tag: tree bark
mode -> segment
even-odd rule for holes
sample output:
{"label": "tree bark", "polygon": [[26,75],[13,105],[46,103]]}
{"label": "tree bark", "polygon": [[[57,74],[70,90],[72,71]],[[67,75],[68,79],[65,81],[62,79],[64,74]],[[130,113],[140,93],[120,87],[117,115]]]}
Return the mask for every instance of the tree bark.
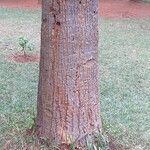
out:
{"label": "tree bark", "polygon": [[40,69],[38,93],[37,127],[38,137],[47,137],[51,142],[53,141],[60,145],[64,143],[69,144],[74,141],[77,140],[84,144],[86,135],[90,135],[101,131],[100,107],[99,98],[99,83],[98,76],[99,78],[98,67],[98,0],[43,0],[42,5],[42,24],[41,47]]}
{"label": "tree bark", "polygon": [[38,0],[38,4],[41,4],[42,2],[42,0]]}

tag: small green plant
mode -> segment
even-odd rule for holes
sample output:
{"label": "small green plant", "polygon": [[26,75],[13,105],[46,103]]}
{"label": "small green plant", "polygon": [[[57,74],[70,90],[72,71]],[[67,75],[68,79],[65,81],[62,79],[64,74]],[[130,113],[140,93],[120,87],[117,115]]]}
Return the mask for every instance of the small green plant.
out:
{"label": "small green plant", "polygon": [[76,148],[75,147],[75,143],[76,141],[73,142],[71,138],[69,139],[71,140],[70,149],[68,150],[75,150]]}
{"label": "small green plant", "polygon": [[19,40],[19,44],[22,49],[21,50],[25,56],[27,52],[27,50],[30,51],[34,50],[34,44],[28,42],[30,41],[25,37],[20,37]]}
{"label": "small green plant", "polygon": [[34,44],[30,43],[27,45],[28,50],[30,51],[34,50],[35,47]]}
{"label": "small green plant", "polygon": [[87,143],[87,150],[108,150],[109,148],[108,144],[108,140],[107,136],[103,133],[104,134],[100,133],[98,134],[96,134],[94,138],[94,141],[92,140],[89,139],[91,138],[87,138],[86,145]]}

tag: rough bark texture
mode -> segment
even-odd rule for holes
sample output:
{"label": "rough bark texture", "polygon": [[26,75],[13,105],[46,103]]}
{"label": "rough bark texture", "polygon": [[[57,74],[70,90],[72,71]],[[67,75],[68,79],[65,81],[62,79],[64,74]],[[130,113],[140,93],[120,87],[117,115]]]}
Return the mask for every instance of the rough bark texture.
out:
{"label": "rough bark texture", "polygon": [[66,143],[67,144],[75,140],[83,141],[87,135],[97,132],[100,132],[101,128],[100,112],[99,93],[98,89],[99,85],[98,76],[98,0],[43,0],[43,4],[42,8],[43,12],[42,17],[42,28],[40,68],[40,74],[38,94],[38,103],[37,126],[38,135],[41,137],[48,137],[50,141],[54,141],[58,144]]}

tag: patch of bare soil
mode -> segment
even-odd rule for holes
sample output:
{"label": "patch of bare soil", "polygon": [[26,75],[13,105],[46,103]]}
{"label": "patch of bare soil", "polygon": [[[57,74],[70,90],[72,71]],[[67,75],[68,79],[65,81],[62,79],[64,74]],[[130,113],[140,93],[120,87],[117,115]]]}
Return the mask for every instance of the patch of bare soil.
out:
{"label": "patch of bare soil", "polygon": [[127,0],[100,0],[99,10],[99,14],[101,17],[108,18],[141,18],[150,17],[150,5],[149,3],[145,3],[140,0],[141,1]]}
{"label": "patch of bare soil", "polygon": [[39,62],[39,55],[35,54],[29,54],[31,55],[27,54],[26,55],[20,54],[14,54],[8,57],[9,61],[19,63],[26,63]]}
{"label": "patch of bare soil", "polygon": [[15,8],[32,8],[30,9],[34,8],[37,8],[41,6],[40,4],[40,0],[0,0],[0,7]]}

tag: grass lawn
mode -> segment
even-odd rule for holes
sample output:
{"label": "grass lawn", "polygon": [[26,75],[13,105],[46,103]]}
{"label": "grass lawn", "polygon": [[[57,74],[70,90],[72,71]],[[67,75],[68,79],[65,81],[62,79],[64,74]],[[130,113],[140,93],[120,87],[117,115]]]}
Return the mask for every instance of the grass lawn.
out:
{"label": "grass lawn", "polygon": [[[101,77],[100,75],[101,83],[101,100],[103,121],[105,130],[110,133],[116,138],[116,142],[122,143],[122,144],[135,150],[141,149],[146,150],[150,150],[150,72],[150,18],[140,19],[123,19],[119,20],[115,19],[102,19],[100,21],[100,28],[101,32],[100,39],[100,61]],[[0,89],[0,148],[5,147],[13,141],[18,142],[19,148],[17,149],[22,149],[26,142],[27,143],[33,142],[33,139],[27,139],[22,136],[22,132],[33,125],[36,111],[37,82],[38,80],[38,63],[31,63],[21,64],[8,61],[8,56],[19,51],[18,38],[22,36],[27,36],[31,42],[35,44],[36,48],[33,53],[39,53],[40,45],[40,26],[41,14],[39,10],[30,11],[10,9],[0,9]],[[14,146],[10,149],[14,150]]]}
{"label": "grass lawn", "polygon": [[34,122],[34,120],[36,109],[37,84],[38,80],[38,63],[19,64],[15,63],[11,63],[7,58],[11,54],[19,52],[20,49],[18,43],[18,38],[22,36],[27,36],[31,42],[35,44],[36,49],[33,53],[39,52],[40,46],[40,11],[37,10],[33,11],[24,11],[4,9],[0,9],[0,36],[1,34],[0,41],[0,147],[1,149],[3,144],[11,141],[11,139],[18,141],[23,145],[25,141],[22,141],[22,136],[17,134],[19,133],[27,128],[30,128]]}
{"label": "grass lawn", "polygon": [[134,19],[112,20],[101,20],[101,45],[100,56],[101,78],[101,97],[102,109],[103,117],[106,123],[107,130],[115,134],[118,140],[122,143],[127,146],[132,145],[138,145],[144,150],[150,150],[150,86],[150,24],[150,18],[148,19],[140,19],[136,20]]}

